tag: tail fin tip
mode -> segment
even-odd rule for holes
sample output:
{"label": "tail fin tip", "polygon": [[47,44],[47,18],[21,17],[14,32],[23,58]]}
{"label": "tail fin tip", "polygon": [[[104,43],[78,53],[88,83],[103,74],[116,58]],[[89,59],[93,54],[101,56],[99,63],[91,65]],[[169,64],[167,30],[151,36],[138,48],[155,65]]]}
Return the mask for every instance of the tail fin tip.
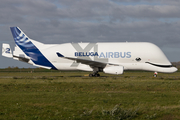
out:
{"label": "tail fin tip", "polygon": [[30,38],[18,27],[10,27],[11,32],[16,43],[18,42],[22,42],[21,43],[26,41]]}

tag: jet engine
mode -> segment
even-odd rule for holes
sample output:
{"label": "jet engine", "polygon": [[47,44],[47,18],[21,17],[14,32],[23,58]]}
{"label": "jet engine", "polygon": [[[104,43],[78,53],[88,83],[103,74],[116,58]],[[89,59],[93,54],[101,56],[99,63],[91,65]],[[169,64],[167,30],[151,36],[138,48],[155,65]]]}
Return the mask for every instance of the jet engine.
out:
{"label": "jet engine", "polygon": [[117,74],[115,75],[123,74],[124,68],[123,66],[108,66],[104,68],[103,71],[104,73],[111,74]]}

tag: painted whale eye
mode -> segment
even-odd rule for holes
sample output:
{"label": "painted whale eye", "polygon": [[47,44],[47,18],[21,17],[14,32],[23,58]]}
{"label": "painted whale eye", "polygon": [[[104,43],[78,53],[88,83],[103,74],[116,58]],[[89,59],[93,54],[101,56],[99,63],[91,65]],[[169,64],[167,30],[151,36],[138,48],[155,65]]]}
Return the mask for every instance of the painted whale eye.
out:
{"label": "painted whale eye", "polygon": [[136,61],[140,62],[138,61],[141,61],[141,58],[137,57],[136,60]]}

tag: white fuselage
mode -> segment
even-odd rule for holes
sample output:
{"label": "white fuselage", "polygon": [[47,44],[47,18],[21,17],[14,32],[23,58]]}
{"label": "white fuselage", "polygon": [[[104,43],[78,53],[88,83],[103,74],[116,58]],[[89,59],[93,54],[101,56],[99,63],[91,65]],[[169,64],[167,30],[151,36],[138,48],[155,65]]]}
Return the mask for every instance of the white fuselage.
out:
{"label": "white fuselage", "polygon": [[74,70],[93,71],[93,74],[89,74],[89,76],[101,76],[98,72],[102,72],[110,74],[117,74],[115,75],[123,74],[123,70],[143,70],[156,72],[171,73],[176,72],[177,68],[173,67],[160,48],[155,45],[151,43],[143,42],[110,42],[88,43],[76,43],[54,44],[44,44],[37,41],[31,39],[18,27],[10,27],[10,29],[16,45],[15,49],[12,56],[11,50],[9,44],[3,43],[2,56],[9,57],[21,61],[31,64],[35,66],[42,67],[47,69],[64,70]]}
{"label": "white fuselage", "polygon": [[61,53],[62,55],[74,58],[86,59],[89,60],[98,61],[110,64],[114,64],[125,67],[124,68],[124,70],[139,70],[154,71],[158,72],[171,73],[177,71],[177,68],[171,66],[171,64],[162,51],[155,45],[151,43],[137,42],[136,43],[132,42],[126,42],[122,43],[118,42],[113,42],[115,43],[70,43],[50,45],[46,45],[42,48],[41,44],[34,43],[39,49],[46,58],[59,70],[82,70],[91,71],[93,70],[89,68],[84,64],[76,63],[76,61],[66,59],[58,57],[56,53],[57,52]]}

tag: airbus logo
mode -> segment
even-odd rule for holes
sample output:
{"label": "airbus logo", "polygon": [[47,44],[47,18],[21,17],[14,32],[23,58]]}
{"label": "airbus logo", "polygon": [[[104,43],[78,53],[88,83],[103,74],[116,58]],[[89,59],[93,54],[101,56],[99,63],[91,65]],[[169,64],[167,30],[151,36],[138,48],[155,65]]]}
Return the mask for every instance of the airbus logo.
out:
{"label": "airbus logo", "polygon": [[100,53],[99,58],[131,58],[131,52],[105,52],[107,53],[101,52],[101,55]]}
{"label": "airbus logo", "polygon": [[[109,58],[131,58],[131,52],[110,52],[112,51],[106,52],[98,52],[98,45],[95,43],[88,43],[83,49],[79,43],[71,43],[71,44],[73,47],[77,52],[74,53],[74,56],[78,58],[82,58],[85,57],[83,58],[87,60],[91,60],[93,59],[90,57],[94,57],[94,61],[100,61],[106,63],[109,61]],[[71,66],[72,67],[76,67],[81,63],[78,63],[74,62]],[[93,50],[93,52],[90,51]]]}

